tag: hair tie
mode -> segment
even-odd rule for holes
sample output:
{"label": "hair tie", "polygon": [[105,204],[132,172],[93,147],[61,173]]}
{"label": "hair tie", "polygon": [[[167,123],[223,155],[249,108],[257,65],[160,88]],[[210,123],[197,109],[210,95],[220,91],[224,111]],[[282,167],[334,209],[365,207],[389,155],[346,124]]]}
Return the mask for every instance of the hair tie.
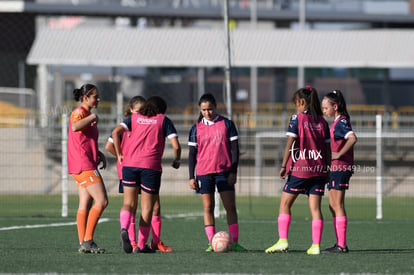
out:
{"label": "hair tie", "polygon": [[305,88],[311,92],[313,91],[313,90],[312,86],[308,85],[307,84]]}
{"label": "hair tie", "polygon": [[95,89],[96,89],[96,86],[94,86],[88,90],[83,94],[87,96],[88,96],[89,93]]}
{"label": "hair tie", "polygon": [[335,90],[333,90],[332,93],[337,94],[337,91]]}

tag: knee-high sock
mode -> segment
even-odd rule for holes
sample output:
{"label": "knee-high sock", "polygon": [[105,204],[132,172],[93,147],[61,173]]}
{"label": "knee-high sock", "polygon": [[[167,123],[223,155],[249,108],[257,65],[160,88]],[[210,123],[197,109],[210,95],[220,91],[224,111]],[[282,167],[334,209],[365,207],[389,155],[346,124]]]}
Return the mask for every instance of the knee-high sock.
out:
{"label": "knee-high sock", "polygon": [[213,237],[216,232],[215,231],[215,226],[213,225],[207,225],[209,226],[205,226],[205,232],[207,236],[209,243],[211,243]]}
{"label": "knee-high sock", "polygon": [[312,220],[312,244],[315,244],[320,245],[323,229],[323,220]]}
{"label": "knee-high sock", "polygon": [[153,244],[157,244],[160,240],[161,224],[161,215],[157,216],[154,216],[153,214],[151,222],[152,236],[152,242]]}
{"label": "knee-high sock", "polygon": [[142,250],[147,242],[149,235],[151,227],[149,226],[141,226],[140,224],[139,228],[138,237],[138,247]]}
{"label": "knee-high sock", "polygon": [[346,242],[347,224],[347,216],[339,216],[341,217],[336,217],[336,225],[335,225],[337,233],[337,245],[343,248],[346,247],[347,243]]}
{"label": "knee-high sock", "polygon": [[239,226],[236,222],[236,224],[232,224],[228,225],[229,232],[231,237],[232,237],[234,243],[238,242],[239,234]]}
{"label": "knee-high sock", "polygon": [[79,242],[81,244],[83,242],[85,235],[87,219],[88,211],[83,209],[82,210],[78,209],[77,214],[77,227]]}
{"label": "knee-high sock", "polygon": [[336,240],[336,245],[338,242],[338,235],[337,230],[336,217],[333,217],[333,224]]}
{"label": "knee-high sock", "polygon": [[94,205],[91,209],[88,216],[86,228],[85,235],[84,239],[87,241],[92,240],[96,226],[102,213],[104,209],[100,206],[96,205]]}
{"label": "knee-high sock", "polygon": [[130,224],[131,218],[131,212],[126,210],[121,210],[120,213],[120,225],[121,229],[126,229],[128,230]]}
{"label": "knee-high sock", "polygon": [[290,227],[291,219],[291,215],[289,214],[279,214],[278,219],[278,225],[279,239],[288,239],[289,227]]}
{"label": "knee-high sock", "polygon": [[136,217],[133,215],[130,216],[130,221],[127,231],[128,229],[128,234],[131,244],[131,245],[135,246],[137,242],[136,239]]}

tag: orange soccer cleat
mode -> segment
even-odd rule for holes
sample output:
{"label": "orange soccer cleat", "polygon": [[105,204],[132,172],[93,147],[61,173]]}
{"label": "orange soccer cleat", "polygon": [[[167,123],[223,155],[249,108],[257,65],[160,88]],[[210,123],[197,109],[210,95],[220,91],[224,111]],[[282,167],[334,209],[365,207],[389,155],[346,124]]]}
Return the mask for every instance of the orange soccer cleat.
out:
{"label": "orange soccer cleat", "polygon": [[151,241],[151,246],[150,244],[151,249],[155,250],[159,250],[160,252],[164,252],[168,253],[173,251],[174,250],[170,247],[166,245],[160,240],[157,244],[153,244]]}

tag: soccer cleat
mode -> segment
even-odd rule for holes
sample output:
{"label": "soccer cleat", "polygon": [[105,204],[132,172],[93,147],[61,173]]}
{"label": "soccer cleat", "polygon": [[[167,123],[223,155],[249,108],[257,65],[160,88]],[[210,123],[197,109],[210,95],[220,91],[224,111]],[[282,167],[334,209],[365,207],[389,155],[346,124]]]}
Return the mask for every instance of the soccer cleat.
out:
{"label": "soccer cleat", "polygon": [[170,247],[166,245],[160,240],[157,244],[153,244],[151,241],[150,248],[154,250],[160,250],[158,251],[163,252],[168,253],[173,251],[174,250]]}
{"label": "soccer cleat", "polygon": [[333,247],[329,248],[328,248],[322,251],[322,253],[348,253],[349,251],[348,247],[346,245],[344,248],[339,246],[336,244]]}
{"label": "soccer cleat", "polygon": [[206,252],[214,252],[211,244],[210,243],[205,251]]}
{"label": "soccer cleat", "polygon": [[248,251],[245,247],[241,246],[238,242],[235,242],[232,247],[231,251],[236,252],[246,252]]}
{"label": "soccer cleat", "polygon": [[129,239],[128,232],[125,228],[121,229],[120,238],[121,236],[121,242],[123,250],[127,253],[132,253],[133,249],[133,248]]}
{"label": "soccer cleat", "polygon": [[92,240],[88,240],[90,241],[83,241],[78,251],[81,253],[92,253],[101,254],[105,252],[105,249],[98,247],[96,243]]}
{"label": "soccer cleat", "polygon": [[271,254],[272,253],[278,253],[287,252],[288,250],[288,240],[286,239],[279,239],[275,244],[265,250],[265,253]]}
{"label": "soccer cleat", "polygon": [[307,250],[307,254],[310,255],[319,255],[320,253],[320,245],[318,244],[312,244],[312,246]]}
{"label": "soccer cleat", "polygon": [[148,245],[145,245],[143,249],[141,249],[137,246],[135,250],[134,249],[134,253],[155,253],[155,250],[151,249]]}

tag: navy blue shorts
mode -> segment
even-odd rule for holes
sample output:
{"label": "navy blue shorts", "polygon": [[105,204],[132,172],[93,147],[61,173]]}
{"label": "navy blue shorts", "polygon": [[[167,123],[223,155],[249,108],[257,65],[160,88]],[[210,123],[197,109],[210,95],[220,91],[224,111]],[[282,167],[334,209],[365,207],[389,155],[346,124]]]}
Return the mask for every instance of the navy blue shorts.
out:
{"label": "navy blue shorts", "polygon": [[[122,184],[122,179],[120,179],[119,182],[119,193],[124,193],[123,182]],[[141,192],[140,188],[139,187],[138,194],[142,193]]]}
{"label": "navy blue shorts", "polygon": [[218,192],[227,191],[235,191],[234,185],[229,185],[228,182],[228,176],[230,172],[222,172],[220,173],[210,174],[202,176],[197,176],[197,181],[200,187],[199,193],[204,194],[210,194],[215,192],[215,188],[217,185],[217,188]]}
{"label": "navy blue shorts", "polygon": [[352,173],[351,171],[337,171],[335,172],[331,172],[331,176],[329,182],[327,186],[328,190],[334,189],[337,190],[348,190],[349,188],[349,184]]}
{"label": "navy blue shorts", "polygon": [[287,180],[284,186],[283,191],[287,193],[294,194],[302,194],[311,195],[309,194],[323,196],[325,190],[325,186],[327,182],[328,181],[326,177],[314,177],[306,179],[294,177],[294,176],[289,175]]}
{"label": "navy blue shorts", "polygon": [[160,187],[161,181],[161,172],[149,169],[130,167],[126,167],[124,166],[122,170],[122,177],[123,175],[122,183],[124,187],[136,187],[147,193],[154,194],[159,194]]}

